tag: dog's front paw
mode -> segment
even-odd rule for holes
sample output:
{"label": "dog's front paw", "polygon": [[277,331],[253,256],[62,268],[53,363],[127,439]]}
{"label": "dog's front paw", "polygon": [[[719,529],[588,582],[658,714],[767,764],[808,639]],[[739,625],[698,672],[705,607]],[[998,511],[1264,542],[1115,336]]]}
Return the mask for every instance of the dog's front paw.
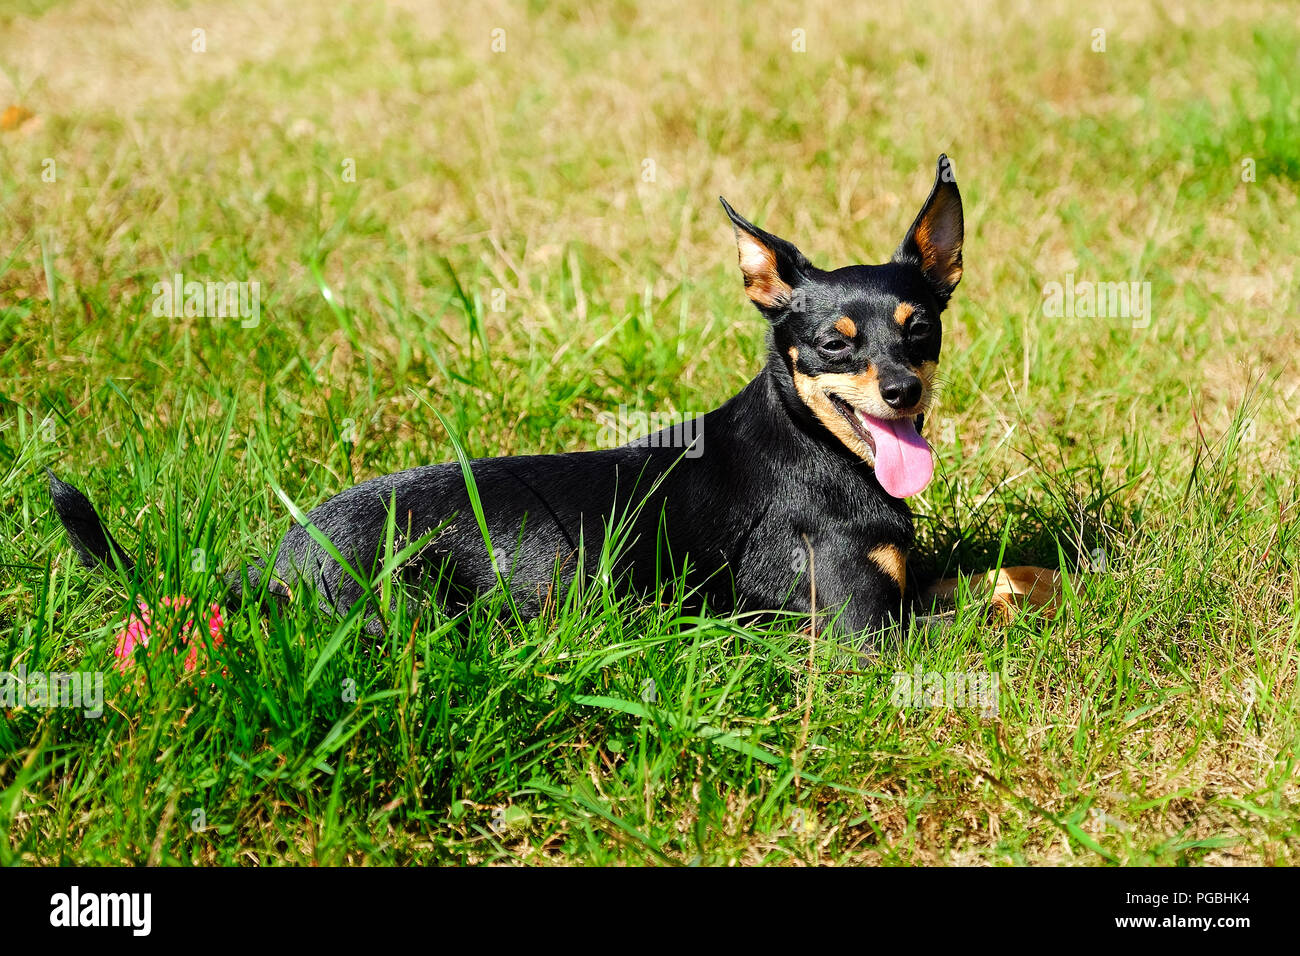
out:
{"label": "dog's front paw", "polygon": [[990,603],[990,612],[997,623],[1008,624],[1024,609],[1037,608],[1046,613],[1055,612],[1060,606],[1063,595],[1060,572],[1049,569],[1031,566],[1002,568],[995,576],[990,572],[992,591]]}
{"label": "dog's front paw", "polygon": [[[971,578],[968,585],[973,596],[986,598],[990,616],[995,623],[1006,626],[1024,610],[1036,608],[1050,614],[1061,606],[1063,592],[1060,572],[1054,570],[1032,566],[1017,566],[984,573]],[[935,583],[926,590],[925,597],[935,608],[950,605],[954,602],[962,578],[949,578]]]}

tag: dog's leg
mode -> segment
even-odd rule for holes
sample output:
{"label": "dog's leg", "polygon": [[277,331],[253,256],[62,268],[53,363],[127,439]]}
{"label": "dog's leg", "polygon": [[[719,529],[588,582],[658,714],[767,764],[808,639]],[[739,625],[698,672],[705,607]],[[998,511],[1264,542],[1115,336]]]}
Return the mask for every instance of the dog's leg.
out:
{"label": "dog's leg", "polygon": [[[1061,577],[1059,571],[1033,566],[1016,566],[969,577],[969,587],[972,595],[987,599],[992,618],[999,623],[1005,624],[1013,620],[1022,608],[1038,608],[1050,613],[1060,606],[1062,594]],[[953,603],[963,577],[955,577],[937,581],[925,589],[922,597],[923,607]]]}

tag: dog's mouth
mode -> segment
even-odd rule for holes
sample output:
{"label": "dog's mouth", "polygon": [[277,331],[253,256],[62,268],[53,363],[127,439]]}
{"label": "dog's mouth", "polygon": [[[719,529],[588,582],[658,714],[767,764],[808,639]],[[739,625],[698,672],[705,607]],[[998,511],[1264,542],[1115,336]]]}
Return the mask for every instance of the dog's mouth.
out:
{"label": "dog's mouth", "polygon": [[927,486],[933,475],[933,458],[928,444],[918,431],[923,421],[922,414],[906,415],[888,419],[876,417],[860,409],[834,393],[827,393],[833,405],[846,420],[856,436],[863,441],[870,453],[869,463],[875,471],[877,479],[885,491],[895,497],[904,498],[918,493]]}

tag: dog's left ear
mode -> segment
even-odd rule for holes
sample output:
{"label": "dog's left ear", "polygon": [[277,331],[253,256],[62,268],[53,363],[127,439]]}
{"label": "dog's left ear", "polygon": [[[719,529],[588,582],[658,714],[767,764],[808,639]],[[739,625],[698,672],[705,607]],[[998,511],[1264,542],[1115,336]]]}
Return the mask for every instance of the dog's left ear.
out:
{"label": "dog's left ear", "polygon": [[723,197],[719,198],[735,229],[740,267],[743,275],[746,293],[765,315],[772,318],[792,302],[795,290],[804,280],[813,267],[798,249],[787,241],[763,231],[739,215]]}
{"label": "dog's left ear", "polygon": [[962,249],[964,234],[962,202],[947,155],[939,155],[935,182],[929,196],[903,241],[895,252],[892,262],[915,264],[925,275],[941,305],[945,306],[962,276]]}

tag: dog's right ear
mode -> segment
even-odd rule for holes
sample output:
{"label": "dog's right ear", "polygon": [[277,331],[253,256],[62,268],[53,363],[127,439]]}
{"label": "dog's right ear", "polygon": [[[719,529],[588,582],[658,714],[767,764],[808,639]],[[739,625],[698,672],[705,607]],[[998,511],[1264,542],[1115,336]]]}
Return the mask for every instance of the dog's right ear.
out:
{"label": "dog's right ear", "polygon": [[961,197],[948,158],[942,154],[938,157],[935,181],[930,194],[906,236],[893,256],[893,262],[911,264],[920,269],[935,293],[941,307],[946,306],[962,275],[962,247],[964,239],[964,223]]}
{"label": "dog's right ear", "polygon": [[794,245],[785,240],[763,231],[739,215],[723,197],[719,198],[734,227],[737,242],[739,262],[747,296],[768,316],[790,305],[796,288],[801,284],[812,267],[808,261]]}

